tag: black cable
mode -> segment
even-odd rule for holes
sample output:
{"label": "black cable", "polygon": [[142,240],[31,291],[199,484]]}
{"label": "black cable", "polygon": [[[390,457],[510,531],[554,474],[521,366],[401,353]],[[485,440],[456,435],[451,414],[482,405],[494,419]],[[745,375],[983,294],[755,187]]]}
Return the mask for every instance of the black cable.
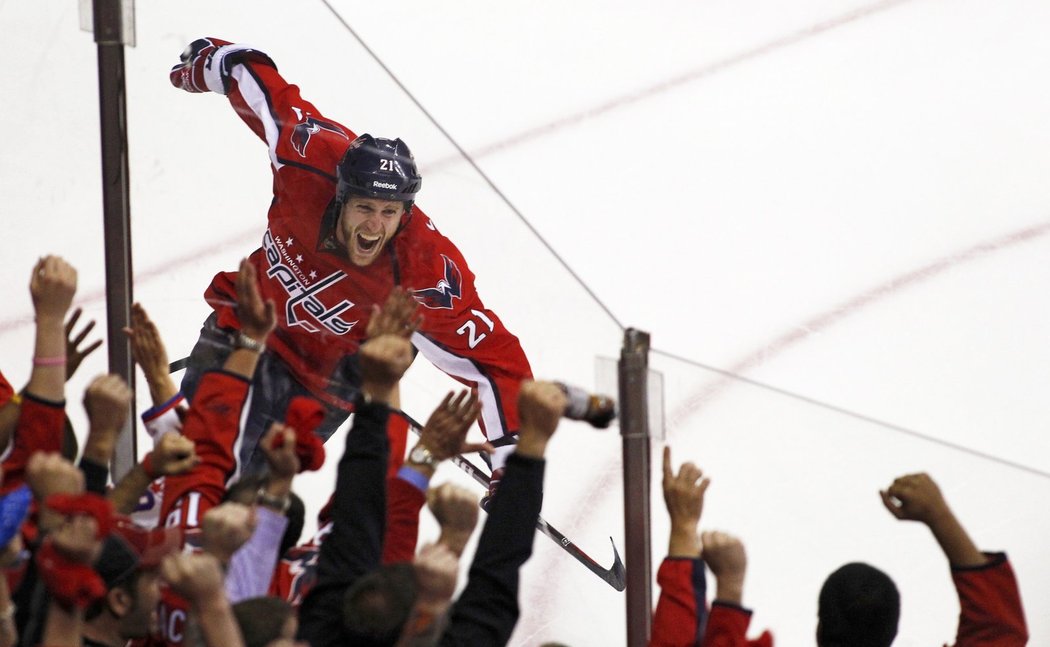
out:
{"label": "black cable", "polygon": [[343,18],[327,0],[320,0],[352,36],[424,115],[439,132],[443,135],[504,203],[548,250],[554,257],[621,330],[625,327],[609,308],[572,268],[567,262],[552,246],[478,165],[473,158],[452,136],[421,103],[396,75],[364,41],[361,37]]}
{"label": "black cable", "polygon": [[762,382],[690,359],[667,351],[651,348],[650,352],[694,366],[710,372],[815,406],[875,425],[894,432],[924,441],[1038,476],[1050,479],[1050,473],[1039,469],[926,434],[829,403]]}

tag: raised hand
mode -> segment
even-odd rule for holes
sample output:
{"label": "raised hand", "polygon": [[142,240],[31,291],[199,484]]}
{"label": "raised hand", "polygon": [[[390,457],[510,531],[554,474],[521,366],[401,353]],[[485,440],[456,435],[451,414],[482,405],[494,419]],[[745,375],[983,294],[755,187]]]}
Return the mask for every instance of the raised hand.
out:
{"label": "raised hand", "polygon": [[886,509],[897,519],[919,521],[928,525],[938,518],[950,513],[948,506],[936,483],[926,473],[919,473],[899,477],[885,490],[879,492]]}
{"label": "raised hand", "polygon": [[[151,392],[155,405],[165,401],[177,391],[170,377],[167,351],[160,334],[156,326],[140,303],[134,303],[131,309],[131,326],[123,329],[130,341],[132,357],[142,370],[150,387]],[[158,403],[158,397],[164,398]]]}
{"label": "raised hand", "polygon": [[82,309],[78,307],[73,312],[65,325],[66,347],[66,380],[68,381],[73,375],[84,359],[100,347],[104,341],[100,339],[93,342],[85,348],[79,348],[96,324],[94,320],[88,321],[82,330],[74,336],[73,331],[82,313]]}
{"label": "raised hand", "polygon": [[675,475],[672,468],[670,446],[665,446],[663,454],[663,478],[662,482],[664,499],[671,521],[671,533],[669,551],[670,556],[695,557],[700,554],[700,542],[696,529],[702,515],[704,497],[710,481],[695,464],[686,461]]}
{"label": "raised hand", "polygon": [[535,458],[543,458],[547,443],[553,435],[564,412],[568,401],[563,389],[557,383],[526,380],[522,383],[518,401],[521,428],[516,453]]}
{"label": "raised hand", "polygon": [[89,428],[84,448],[84,457],[100,465],[108,465],[112,459],[118,437],[129,415],[133,393],[120,375],[108,374],[96,377],[90,384],[85,392],[83,403],[89,422]]}
{"label": "raised hand", "polygon": [[85,482],[83,472],[70,462],[57,453],[38,452],[31,456],[26,467],[25,479],[37,501],[42,502],[49,496],[53,494],[79,494],[84,492]]}
{"label": "raised hand", "polygon": [[201,458],[196,454],[194,442],[188,438],[176,432],[169,432],[162,435],[158,440],[151,454],[151,474],[158,476],[173,476],[185,473],[201,463]]}
{"label": "raised hand", "polygon": [[404,337],[387,334],[367,340],[359,349],[358,360],[362,375],[362,390],[375,399],[384,402],[389,402],[402,376],[411,364],[413,359],[412,346]]}
{"label": "raised hand", "polygon": [[233,554],[251,537],[256,525],[255,510],[251,507],[233,502],[227,502],[210,509],[204,516],[201,525],[203,550],[219,558],[222,563],[228,563]]}
{"label": "raised hand", "polygon": [[723,532],[714,531],[702,533],[703,550],[702,557],[716,578],[717,584],[716,596],[718,600],[738,605],[742,603],[742,594],[747,565],[747,559],[744,545],[738,538]]}
{"label": "raised hand", "polygon": [[85,392],[83,403],[89,422],[89,433],[109,433],[114,435],[119,434],[130,412],[132,393],[126,382],[119,375],[111,374],[105,374],[97,377],[91,382]]}
{"label": "raised hand", "polygon": [[422,324],[423,316],[418,303],[406,290],[399,286],[395,286],[391,291],[382,307],[373,306],[372,316],[369,320],[366,331],[366,337],[371,338],[386,334],[409,338]]}
{"label": "raised hand", "polygon": [[160,564],[160,576],[174,590],[196,606],[224,597],[223,580],[224,575],[219,561],[212,555],[201,553],[190,554],[184,553],[175,553],[165,557]]}
{"label": "raised hand", "polygon": [[47,256],[40,259],[33,269],[30,285],[30,291],[37,318],[46,317],[62,320],[69,309],[77,287],[77,271],[68,263],[59,256]]}
{"label": "raised hand", "polygon": [[296,451],[297,438],[295,429],[282,423],[274,422],[260,441],[260,448],[266,458],[271,474],[274,478],[291,480],[300,471],[301,463]]}
{"label": "raised hand", "polygon": [[478,521],[478,497],[464,488],[448,483],[444,483],[437,487],[429,489],[427,493],[427,506],[441,527],[440,543],[446,545],[457,555],[461,555]]}
{"label": "raised hand", "polygon": [[259,292],[255,267],[246,259],[242,259],[240,265],[236,283],[237,303],[236,312],[241,324],[241,329],[244,334],[259,342],[264,342],[276,325],[276,316],[275,305],[272,300],[263,300]]}
{"label": "raised hand", "polygon": [[458,574],[458,555],[442,544],[437,543],[424,546],[413,561],[418,588],[418,605],[430,607],[448,605],[455,591]]}
{"label": "raised hand", "polygon": [[475,443],[466,443],[466,435],[480,413],[481,406],[476,392],[464,390],[457,394],[449,392],[428,419],[421,432],[420,443],[426,447],[437,462],[458,454],[480,451],[491,453],[495,450],[489,442]]}
{"label": "raised hand", "polygon": [[890,487],[880,493],[884,506],[896,519],[918,521],[926,525],[931,531],[951,565],[959,567],[981,566],[987,562],[987,558],[978,548],[949,507],[939,488],[930,476],[924,473],[901,476],[894,480]]}

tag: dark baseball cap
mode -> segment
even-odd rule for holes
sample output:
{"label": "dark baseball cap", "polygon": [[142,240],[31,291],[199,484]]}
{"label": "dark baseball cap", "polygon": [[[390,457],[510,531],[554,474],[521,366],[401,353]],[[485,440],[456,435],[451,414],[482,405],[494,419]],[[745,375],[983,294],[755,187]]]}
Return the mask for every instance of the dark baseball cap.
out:
{"label": "dark baseball cap", "polygon": [[134,572],[156,568],[164,557],[181,549],[183,542],[183,534],[180,528],[163,528],[147,529],[137,525],[128,518],[120,516],[116,518],[113,530],[103,543],[103,550],[95,565],[95,569],[102,578],[108,589],[125,582]]}

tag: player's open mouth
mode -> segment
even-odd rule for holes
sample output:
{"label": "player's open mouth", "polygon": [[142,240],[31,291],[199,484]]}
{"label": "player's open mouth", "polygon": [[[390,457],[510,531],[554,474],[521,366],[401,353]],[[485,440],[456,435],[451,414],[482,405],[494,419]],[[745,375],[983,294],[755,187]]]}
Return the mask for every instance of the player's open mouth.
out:
{"label": "player's open mouth", "polygon": [[362,233],[357,233],[355,237],[356,245],[362,253],[369,254],[376,250],[382,237],[381,235],[369,235]]}

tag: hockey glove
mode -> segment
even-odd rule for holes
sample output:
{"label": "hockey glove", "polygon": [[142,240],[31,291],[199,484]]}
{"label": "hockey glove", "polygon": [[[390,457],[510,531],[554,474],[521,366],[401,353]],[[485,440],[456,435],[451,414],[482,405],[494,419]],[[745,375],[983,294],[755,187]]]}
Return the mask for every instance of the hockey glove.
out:
{"label": "hockey glove", "polygon": [[244,45],[237,45],[221,39],[210,37],[198,39],[189,44],[180,56],[180,64],[174,66],[169,74],[170,81],[177,88],[193,93],[200,93],[210,91],[226,95],[229,89],[229,74],[234,65],[247,61],[261,62],[275,68],[273,61],[264,53]]}

